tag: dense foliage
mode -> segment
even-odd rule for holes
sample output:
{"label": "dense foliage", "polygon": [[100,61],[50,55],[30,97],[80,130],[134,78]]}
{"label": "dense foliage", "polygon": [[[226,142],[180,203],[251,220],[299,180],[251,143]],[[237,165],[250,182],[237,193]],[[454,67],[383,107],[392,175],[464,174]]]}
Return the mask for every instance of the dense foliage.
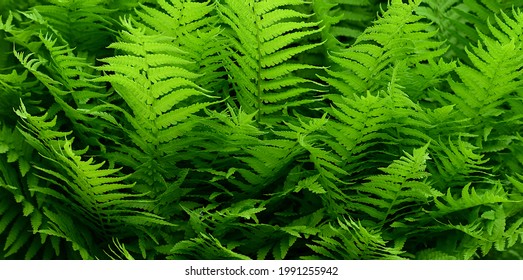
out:
{"label": "dense foliage", "polygon": [[523,71],[523,1],[487,0],[307,0],[30,0],[26,1],[0,0],[0,258],[11,259],[412,259],[523,259]]}

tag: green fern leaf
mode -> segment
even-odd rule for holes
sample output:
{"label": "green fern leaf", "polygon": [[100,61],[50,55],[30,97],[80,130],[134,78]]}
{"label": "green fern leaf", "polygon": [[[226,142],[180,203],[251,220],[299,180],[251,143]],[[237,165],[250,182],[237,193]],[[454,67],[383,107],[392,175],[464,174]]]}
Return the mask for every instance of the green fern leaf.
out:
{"label": "green fern leaf", "polygon": [[[310,97],[314,91],[311,87],[306,85],[310,81],[297,78],[296,71],[308,69],[317,69],[318,67],[301,63],[292,63],[293,57],[317,47],[320,43],[292,46],[301,39],[319,32],[318,23],[293,20],[297,17],[302,18],[308,16],[290,8],[294,6],[298,7],[304,5],[305,1],[262,1],[254,0],[248,1],[228,0],[218,6],[221,18],[230,28],[226,34],[230,39],[231,46],[227,58],[227,66],[236,86],[237,102],[248,113],[258,112],[258,122],[262,114],[269,114],[295,106],[314,101]],[[271,83],[271,88],[278,88],[278,90],[269,90],[266,83]],[[300,91],[294,88],[300,84]],[[286,9],[278,9],[282,6],[286,6]],[[292,103],[298,99],[303,99],[298,102]],[[281,84],[277,81],[286,81]]]}
{"label": "green fern leaf", "polygon": [[171,250],[174,258],[193,259],[215,259],[246,260],[250,259],[248,257],[235,252],[223,246],[220,241],[212,236],[201,233],[200,236],[191,240],[181,241],[174,246]]}
{"label": "green fern leaf", "polygon": [[[425,171],[426,167],[426,162],[429,158],[427,151],[428,144],[423,147],[414,150],[413,155],[405,153],[405,156],[395,161],[386,168],[379,168],[387,175],[376,175],[368,177],[370,181],[360,186],[351,187],[359,194],[349,198],[353,203],[354,208],[364,212],[376,220],[380,226],[390,221],[395,221],[398,217],[415,214],[417,208],[410,208],[415,205],[428,203],[432,198],[440,195],[440,193],[434,190],[425,180],[430,174]],[[371,208],[375,208],[373,211],[367,211]]]}
{"label": "green fern leaf", "polygon": [[478,194],[474,188],[472,188],[470,183],[463,187],[461,193],[461,197],[456,199],[452,194],[449,189],[447,193],[443,198],[443,202],[436,198],[435,203],[438,209],[439,210],[430,213],[435,217],[446,215],[450,213],[455,212],[474,207],[487,204],[493,204],[505,202],[509,202],[510,201],[499,184],[497,184],[495,189],[486,191]]}
{"label": "green fern leaf", "polygon": [[430,24],[421,23],[423,18],[413,13],[421,1],[411,1],[404,3],[397,1],[392,1],[388,9],[373,25],[369,27],[359,36],[354,44],[345,50],[333,54],[331,59],[338,67],[339,71],[327,70],[329,77],[322,78],[345,96],[350,97],[355,94],[362,95],[368,90],[372,91],[385,88],[383,82],[391,66],[400,61],[405,61],[408,66],[442,55],[446,51],[440,48],[441,43],[431,40],[437,33],[430,30]]}
{"label": "green fern leaf", "polygon": [[307,247],[326,258],[333,259],[401,259],[402,251],[395,249],[397,248],[387,247],[386,243],[378,232],[367,229],[358,222],[356,222],[351,219],[347,220],[338,220],[339,227],[330,226],[330,229],[320,236],[321,240],[315,240],[316,245],[311,244]]}

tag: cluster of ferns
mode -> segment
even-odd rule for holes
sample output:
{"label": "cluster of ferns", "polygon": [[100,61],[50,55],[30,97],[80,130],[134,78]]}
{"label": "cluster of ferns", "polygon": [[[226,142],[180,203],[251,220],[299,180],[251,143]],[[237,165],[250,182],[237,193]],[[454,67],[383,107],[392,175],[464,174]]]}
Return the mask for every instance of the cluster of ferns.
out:
{"label": "cluster of ferns", "polygon": [[523,14],[523,1],[491,0],[89,0],[0,0],[0,259],[464,259],[523,259]]}

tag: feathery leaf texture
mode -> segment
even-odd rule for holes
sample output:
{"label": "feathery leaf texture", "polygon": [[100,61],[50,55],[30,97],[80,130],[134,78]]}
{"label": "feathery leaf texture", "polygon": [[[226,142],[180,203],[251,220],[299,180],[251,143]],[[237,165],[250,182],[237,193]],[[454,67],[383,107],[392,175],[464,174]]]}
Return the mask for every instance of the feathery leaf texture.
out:
{"label": "feathery leaf texture", "polygon": [[354,94],[360,95],[365,94],[368,89],[372,92],[385,87],[383,83],[388,72],[397,62],[403,61],[409,66],[440,56],[446,51],[441,47],[442,43],[432,40],[436,33],[430,30],[430,24],[422,21],[422,17],[413,13],[421,1],[411,1],[404,3],[399,0],[392,2],[388,10],[371,26],[366,29],[357,39],[354,44],[346,49],[337,52],[333,52],[330,58],[338,67],[334,70],[327,70],[329,76],[322,78],[344,95],[350,97]]}
{"label": "feathery leaf texture", "polygon": [[377,221],[381,226],[386,222],[395,221],[402,216],[411,214],[418,210],[419,206],[425,204],[432,198],[442,195],[426,183],[426,179],[430,174],[426,172],[426,162],[429,158],[427,151],[429,144],[413,151],[413,154],[405,153],[405,156],[395,161],[386,168],[380,168],[386,175],[376,175],[368,177],[369,182],[351,188],[358,194],[350,197],[351,202],[349,207],[353,208],[366,213]]}
{"label": "feathery leaf texture", "polygon": [[123,184],[125,177],[117,176],[118,169],[101,169],[105,162],[95,163],[92,157],[85,160],[81,157],[87,150],[82,151],[72,150],[73,141],[67,139],[67,133],[60,132],[52,130],[56,120],[46,121],[46,116],[40,117],[35,117],[29,114],[23,104],[17,113],[23,121],[21,132],[27,140],[49,163],[54,170],[44,167],[34,166],[43,173],[38,176],[50,182],[52,186],[44,187],[36,186],[29,191],[46,194],[61,202],[73,212],[82,217],[82,221],[92,229],[100,233],[107,233],[122,230],[122,226],[136,226],[156,224],[171,225],[158,216],[140,209],[140,204],[146,204],[151,202],[144,200],[137,200],[145,194],[135,194],[129,191],[134,185]]}
{"label": "feathery leaf texture", "polygon": [[131,1],[79,0],[0,1],[0,156],[0,259],[425,259],[523,259],[523,149],[522,42],[523,18],[521,1],[475,0],[391,0],[386,6],[380,0],[135,0]]}
{"label": "feathery leaf texture", "polygon": [[[258,119],[263,115],[287,110],[292,107],[313,102],[315,89],[309,85],[313,82],[301,76],[296,72],[308,69],[316,69],[320,67],[294,61],[293,57],[308,51],[320,45],[322,42],[296,45],[299,40],[319,32],[318,23],[314,22],[303,22],[299,19],[308,16],[293,9],[305,5],[305,1],[295,0],[279,1],[259,0],[251,1],[227,0],[217,5],[221,19],[229,26],[226,31],[229,35],[230,40],[226,66],[234,84],[236,96],[239,104],[247,113],[258,112]],[[289,7],[286,9],[278,9],[282,6]]]}
{"label": "feathery leaf texture", "polygon": [[320,236],[321,240],[314,241],[318,245],[308,245],[314,252],[321,256],[331,259],[380,259],[384,260],[401,259],[401,248],[388,247],[386,242],[382,238],[379,233],[372,230],[368,230],[358,222],[352,220],[340,219],[337,227],[330,225],[330,230],[327,230],[325,236]]}
{"label": "feathery leaf texture", "polygon": [[[196,125],[194,115],[213,103],[206,90],[195,83],[196,79],[202,75],[191,71],[187,65],[194,63],[186,58],[186,51],[176,47],[170,43],[177,38],[160,35],[150,35],[145,32],[145,28],[134,27],[131,18],[126,18],[121,23],[128,29],[121,34],[122,40],[111,44],[109,47],[121,51],[122,55],[102,59],[106,64],[97,68],[103,71],[113,72],[96,80],[109,82],[130,108],[130,112],[121,110],[132,128],[127,130],[130,138],[135,140],[136,149],[130,150],[123,147],[119,154],[123,157],[127,157],[127,161],[137,161],[142,163],[135,174],[150,184],[154,182],[165,185],[164,178],[172,177],[166,169],[161,167],[163,158],[167,157],[180,149],[186,148],[182,141],[177,146],[171,145]],[[202,102],[193,102],[189,100],[204,96]]]}

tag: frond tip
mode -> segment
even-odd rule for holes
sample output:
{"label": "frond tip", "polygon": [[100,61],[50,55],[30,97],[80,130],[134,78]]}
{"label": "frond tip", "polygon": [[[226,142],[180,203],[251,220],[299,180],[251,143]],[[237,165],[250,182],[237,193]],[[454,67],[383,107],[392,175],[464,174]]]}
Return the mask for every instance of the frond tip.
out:
{"label": "frond tip", "polygon": [[[321,240],[314,241],[317,245],[306,245],[312,250],[325,258],[336,260],[342,259],[346,260],[377,259],[403,259],[401,256],[402,253],[401,248],[388,247],[386,242],[384,241],[379,232],[367,229],[359,223],[349,218],[349,219],[338,220],[338,226],[329,225],[330,229],[325,229],[324,234],[320,236]],[[307,257],[308,260],[315,257]]]}
{"label": "frond tip", "polygon": [[[227,60],[226,65],[234,82],[238,103],[247,113],[258,112],[258,119],[264,114],[270,114],[280,111],[285,111],[289,108],[313,102],[314,90],[310,85],[312,81],[298,75],[299,71],[309,69],[319,69],[319,67],[295,61],[295,57],[300,54],[305,53],[321,45],[321,42],[313,43],[301,43],[304,39],[321,31],[317,22],[307,22],[300,20],[308,15],[298,12],[298,7],[303,6],[307,3],[301,0],[283,1],[255,1],[227,0],[217,6],[221,19],[230,27],[226,30],[230,45],[226,53]],[[279,9],[283,5],[286,9]]]}
{"label": "frond tip", "polygon": [[415,149],[412,155],[408,153],[385,168],[379,168],[386,174],[382,175],[375,175],[368,177],[369,182],[363,183],[362,185],[353,187],[357,194],[350,197],[352,208],[365,212],[372,217],[382,226],[386,222],[394,221],[400,219],[405,219],[405,215],[411,215],[416,214],[419,206],[427,203],[433,198],[442,195],[438,191],[434,190],[426,180],[430,175],[426,170],[426,161],[430,158],[427,152],[428,144],[421,148]]}

